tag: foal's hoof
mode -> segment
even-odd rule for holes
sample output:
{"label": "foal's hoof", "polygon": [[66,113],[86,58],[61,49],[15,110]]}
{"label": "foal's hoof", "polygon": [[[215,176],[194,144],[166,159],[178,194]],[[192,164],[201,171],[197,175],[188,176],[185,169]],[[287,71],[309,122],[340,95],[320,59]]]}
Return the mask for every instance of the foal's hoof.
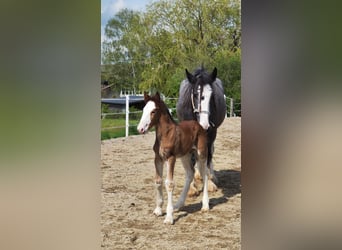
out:
{"label": "foal's hoof", "polygon": [[214,192],[218,190],[217,186],[216,185],[212,180],[208,180],[208,192]]}
{"label": "foal's hoof", "polygon": [[162,214],[162,209],[159,207],[155,208],[155,209],[153,213],[154,214],[157,216],[161,216]]}
{"label": "foal's hoof", "polygon": [[164,221],[164,224],[168,224],[172,225],[173,223],[173,218],[171,217],[166,217]]}
{"label": "foal's hoof", "polygon": [[209,207],[202,207],[201,210],[201,212],[209,212]]}

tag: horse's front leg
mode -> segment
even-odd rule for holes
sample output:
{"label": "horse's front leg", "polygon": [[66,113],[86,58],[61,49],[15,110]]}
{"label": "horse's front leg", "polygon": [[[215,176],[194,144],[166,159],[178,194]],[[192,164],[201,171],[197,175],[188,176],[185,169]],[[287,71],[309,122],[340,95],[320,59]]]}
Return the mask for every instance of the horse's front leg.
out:
{"label": "horse's front leg", "polygon": [[173,224],[173,202],[172,198],[174,186],[173,176],[175,163],[176,159],[174,156],[170,156],[167,160],[166,162],[167,166],[167,176],[165,181],[165,185],[167,192],[168,197],[167,206],[167,212],[166,217],[164,221],[164,223]]}
{"label": "horse's front leg", "polygon": [[217,191],[218,188],[217,188],[216,184],[218,184],[218,181],[214,171],[214,168],[212,160],[214,152],[214,142],[216,138],[217,129],[213,129],[208,132],[208,167],[210,170],[208,182],[208,190],[209,192],[213,192]]}
{"label": "horse's front leg", "polygon": [[163,197],[162,192],[162,184],[163,166],[164,162],[160,156],[158,155],[160,154],[156,154],[155,157],[155,167],[156,173],[155,178],[156,196],[156,208],[155,208],[153,213],[158,216],[161,216],[162,214]]}
{"label": "horse's front leg", "polygon": [[199,136],[198,143],[197,148],[198,148],[197,152],[198,156],[198,162],[197,162],[201,176],[202,176],[203,184],[203,190],[202,207],[201,211],[208,211],[209,209],[208,185],[208,174],[209,170],[207,166],[208,158],[208,148],[206,142],[206,137],[201,136],[200,138]]}
{"label": "horse's front leg", "polygon": [[202,158],[200,155],[198,163],[200,172],[202,177],[203,183],[203,193],[202,202],[202,206],[201,210],[203,211],[207,211],[209,210],[209,206],[208,187],[208,174],[209,170],[207,167],[207,162],[206,158]]}

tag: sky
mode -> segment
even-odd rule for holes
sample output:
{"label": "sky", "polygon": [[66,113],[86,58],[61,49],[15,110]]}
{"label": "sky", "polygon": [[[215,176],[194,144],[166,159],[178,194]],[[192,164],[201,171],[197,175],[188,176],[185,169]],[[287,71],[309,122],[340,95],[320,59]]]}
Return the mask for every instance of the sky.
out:
{"label": "sky", "polygon": [[137,11],[141,11],[145,10],[145,6],[151,2],[151,0],[101,0],[101,43],[104,39],[104,29],[109,19],[113,17],[116,13],[125,8],[132,9]]}

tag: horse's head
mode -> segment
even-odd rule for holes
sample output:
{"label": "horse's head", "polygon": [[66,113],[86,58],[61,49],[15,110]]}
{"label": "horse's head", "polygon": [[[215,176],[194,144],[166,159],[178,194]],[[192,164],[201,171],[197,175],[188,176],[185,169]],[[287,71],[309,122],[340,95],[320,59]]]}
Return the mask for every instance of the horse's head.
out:
{"label": "horse's head", "polygon": [[191,99],[193,111],[196,116],[197,120],[202,127],[207,130],[209,128],[210,124],[209,118],[210,114],[210,102],[212,94],[212,83],[216,80],[217,72],[216,66],[212,72],[213,73],[209,74],[202,68],[195,71],[194,76],[186,70],[186,75],[188,80],[192,86]]}
{"label": "horse's head", "polygon": [[160,117],[160,101],[161,103],[160,95],[158,92],[153,96],[149,96],[145,91],[144,96],[144,100],[146,104],[143,110],[143,113],[141,119],[137,128],[138,132],[142,134],[147,132],[150,128],[156,125]]}

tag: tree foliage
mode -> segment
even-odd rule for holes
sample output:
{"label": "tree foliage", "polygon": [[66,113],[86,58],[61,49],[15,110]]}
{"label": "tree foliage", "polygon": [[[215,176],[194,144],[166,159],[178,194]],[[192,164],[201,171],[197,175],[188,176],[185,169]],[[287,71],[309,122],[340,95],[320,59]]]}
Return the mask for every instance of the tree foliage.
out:
{"label": "tree foliage", "polygon": [[158,90],[168,96],[177,97],[180,83],[185,77],[185,68],[192,70],[202,65],[210,71],[216,66],[218,70],[218,76],[223,82],[226,95],[240,101],[240,87],[241,55],[240,48],[241,44],[240,1],[236,0],[217,0],[213,1],[197,0],[161,0],[148,5],[145,12],[135,12],[131,10],[125,9],[116,14],[108,23],[105,30],[106,38],[102,45],[102,63],[113,69],[104,73],[103,77],[110,81],[114,81],[114,88],[124,87],[139,88],[143,90]]}

